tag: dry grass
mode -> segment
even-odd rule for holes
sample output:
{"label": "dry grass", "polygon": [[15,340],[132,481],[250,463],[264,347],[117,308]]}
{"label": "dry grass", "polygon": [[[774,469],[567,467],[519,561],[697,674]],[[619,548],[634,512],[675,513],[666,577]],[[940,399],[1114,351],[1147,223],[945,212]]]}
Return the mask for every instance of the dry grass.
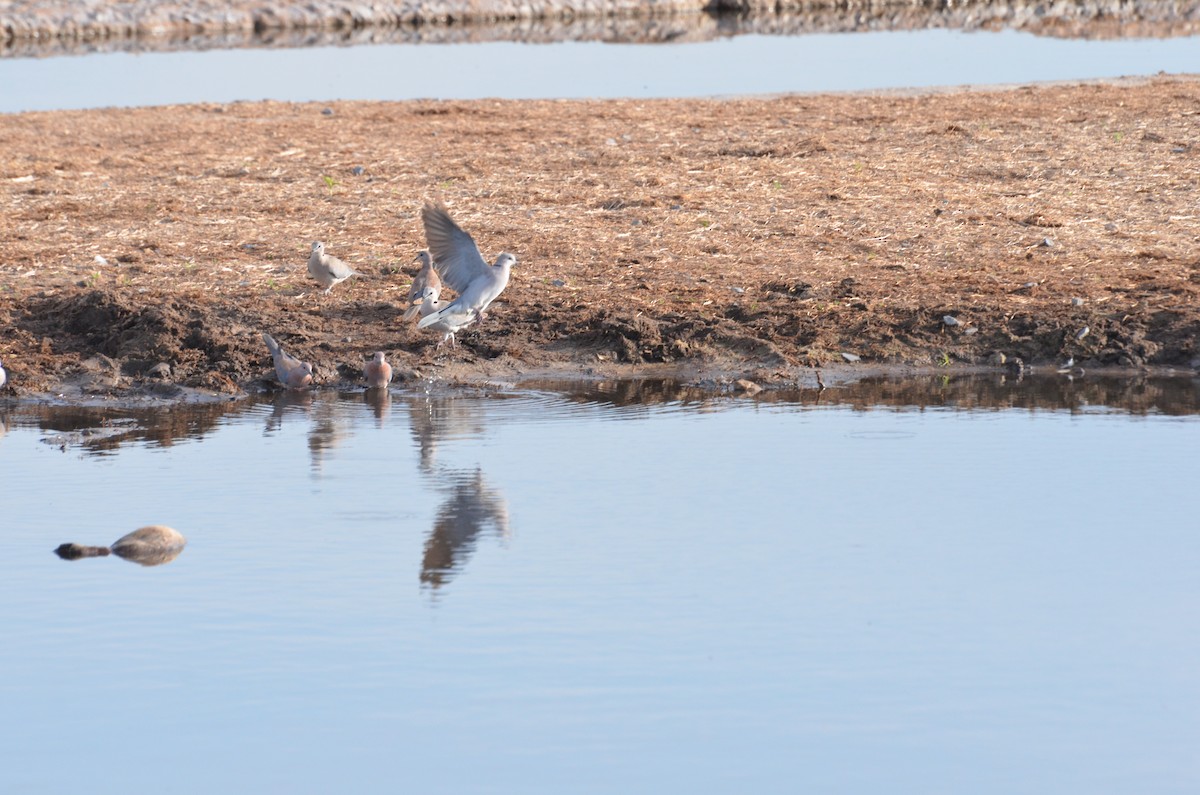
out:
{"label": "dry grass", "polygon": [[[425,198],[442,198],[488,257],[508,248],[521,259],[508,293],[457,360],[470,365],[500,358],[516,369],[608,357],[638,363],[700,356],[768,366],[823,361],[846,349],[878,362],[983,361],[994,351],[1048,361],[1061,354],[1108,364],[1186,364],[1196,357],[1200,277],[1200,80],[1161,78],[1137,83],[1042,86],[993,91],[722,100],[343,103],[333,105],[254,103],[0,116],[0,320],[7,324],[0,355],[31,386],[63,373],[101,339],[55,316],[94,291],[120,304],[119,319],[169,304],[202,325],[230,327],[225,353],[240,351],[245,360],[225,367],[217,351],[182,357],[182,379],[200,383],[216,372],[238,382],[258,373],[258,327],[289,330],[293,346],[329,371],[377,348],[428,356],[428,339],[393,322],[415,251],[424,246],[417,213]],[[302,266],[313,239],[375,278],[350,281],[325,298],[315,295]],[[940,324],[946,313],[965,321],[955,329]],[[1092,334],[1076,343],[1073,332],[1086,324]]]}

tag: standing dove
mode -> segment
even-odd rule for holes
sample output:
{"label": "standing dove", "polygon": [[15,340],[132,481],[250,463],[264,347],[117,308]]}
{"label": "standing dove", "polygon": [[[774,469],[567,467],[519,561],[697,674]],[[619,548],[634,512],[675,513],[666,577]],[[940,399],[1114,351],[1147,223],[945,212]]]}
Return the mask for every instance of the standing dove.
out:
{"label": "standing dove", "polygon": [[461,310],[439,314],[444,306],[439,300],[439,290],[428,286],[424,292],[422,302],[417,308],[422,320],[435,314],[440,316],[433,322],[425,326],[430,330],[444,333],[444,337],[436,344],[438,349],[449,340],[452,347],[456,346],[455,334],[476,320],[474,313],[469,310]]}
{"label": "standing dove", "polygon": [[392,378],[392,369],[385,359],[385,353],[381,351],[375,353],[372,359],[363,366],[363,373],[368,383],[368,387],[374,389],[387,387]]}
{"label": "standing dove", "polygon": [[310,363],[301,361],[283,350],[273,337],[264,332],[262,336],[272,356],[277,377],[280,383],[288,389],[304,389],[312,384],[313,376],[313,368]]}
{"label": "standing dove", "polygon": [[468,314],[479,323],[485,318],[484,311],[504,290],[509,280],[511,268],[517,257],[507,252],[502,252],[493,265],[489,265],[483,258],[473,238],[455,223],[444,206],[427,203],[421,211],[428,248],[434,259],[436,269],[443,281],[458,293],[458,297],[448,305],[422,318],[418,324],[418,328],[426,328],[445,320],[447,316]]}
{"label": "standing dove", "polygon": [[403,316],[403,320],[409,320],[417,315],[424,300],[426,288],[432,288],[440,294],[442,287],[442,282],[433,264],[433,260],[428,250],[423,250],[418,253],[416,260],[422,263],[421,267],[414,279],[407,296],[408,307]]}
{"label": "standing dove", "polygon": [[339,259],[325,253],[323,242],[318,241],[312,243],[312,251],[308,263],[308,272],[324,289],[323,293],[328,294],[335,285],[355,275],[360,275],[346,263]]}

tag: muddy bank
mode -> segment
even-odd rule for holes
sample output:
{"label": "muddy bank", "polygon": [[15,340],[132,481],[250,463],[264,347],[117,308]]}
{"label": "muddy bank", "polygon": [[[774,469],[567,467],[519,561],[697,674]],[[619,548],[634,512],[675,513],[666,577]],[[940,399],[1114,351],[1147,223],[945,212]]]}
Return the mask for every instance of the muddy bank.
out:
{"label": "muddy bank", "polygon": [[539,0],[531,3],[526,0],[424,0],[420,3],[394,2],[349,3],[326,0],[264,4],[239,0],[220,2],[160,2],[153,0],[103,4],[89,0],[44,0],[6,4],[0,11],[0,55],[29,56],[117,50],[137,51],[252,46],[297,46],[401,42],[405,43],[504,40],[537,42],[570,40],[644,42],[699,40],[742,33],[778,34],[939,28],[962,29],[1015,29],[1042,35],[1093,38],[1193,36],[1200,30],[1200,12],[1194,4],[1151,0],[1099,0],[1026,3],[1022,2],[910,2],[709,0]]}
{"label": "muddy bank", "polygon": [[[332,105],[265,103],[23,114],[0,117],[0,354],[16,394],[75,387],[82,394],[123,394],[140,388],[169,398],[187,387],[229,394],[261,386],[271,370],[261,331],[315,365],[319,384],[352,385],[366,356],[385,349],[403,375],[463,381],[511,380],[536,372],[615,373],[654,364],[784,383],[800,368],[844,364],[934,367],[1027,364],[1052,368],[1069,358],[1085,368],[1197,367],[1200,341],[1200,80],[1161,77],[1150,81],[904,95],[803,96],[740,100],[339,103]],[[462,334],[458,349],[435,351],[436,338],[399,321],[415,252],[424,245],[417,211],[425,198],[442,198],[489,258],[505,248],[520,258],[511,284],[482,328]],[[304,264],[314,238],[365,274],[322,296],[308,279]]]}

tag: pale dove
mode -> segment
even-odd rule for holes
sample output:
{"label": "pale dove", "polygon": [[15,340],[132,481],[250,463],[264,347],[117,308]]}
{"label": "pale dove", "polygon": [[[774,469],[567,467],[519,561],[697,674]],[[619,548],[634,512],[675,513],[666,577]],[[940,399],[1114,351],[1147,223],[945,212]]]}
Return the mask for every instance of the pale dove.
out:
{"label": "pale dove", "polygon": [[427,203],[421,211],[428,248],[433,257],[437,271],[444,282],[458,293],[458,297],[448,305],[425,317],[418,324],[418,328],[426,328],[442,321],[449,315],[459,316],[469,314],[475,322],[485,319],[484,311],[504,290],[509,280],[511,267],[516,261],[515,255],[502,251],[494,265],[489,265],[483,258],[473,238],[455,223],[444,206]]}
{"label": "pale dove", "polygon": [[418,253],[416,260],[422,263],[421,267],[414,279],[407,296],[408,307],[403,316],[403,320],[409,320],[417,315],[424,300],[426,288],[434,288],[439,294],[442,287],[442,282],[434,266],[431,254],[427,250],[423,250]]}
{"label": "pale dove", "polygon": [[392,378],[392,369],[385,359],[385,353],[381,351],[375,353],[372,359],[363,366],[363,373],[368,383],[368,387],[374,389],[387,387]]}
{"label": "pale dove", "polygon": [[288,389],[304,389],[312,384],[313,376],[313,366],[307,362],[303,362],[282,350],[278,343],[268,334],[264,332],[262,336],[272,356],[277,377],[280,383]]}
{"label": "pale dove", "polygon": [[312,251],[308,263],[308,272],[324,289],[323,293],[328,294],[333,286],[355,275],[360,275],[346,263],[339,259],[325,253],[323,243],[318,241],[312,244]]}
{"label": "pale dove", "polygon": [[2,361],[0,361],[0,388],[3,388],[6,383],[7,379],[7,375],[2,365]]}
{"label": "pale dove", "polygon": [[[456,346],[455,334],[476,320],[474,313],[469,310],[442,313],[444,309],[449,309],[439,301],[439,290],[432,287],[426,287],[422,302],[417,308],[422,319],[418,326],[423,326],[430,330],[443,333],[444,337],[436,344],[438,349],[449,340],[453,348]],[[433,322],[425,326],[425,319],[437,315]]]}
{"label": "pale dove", "polygon": [[88,546],[74,543],[63,543],[53,551],[64,560],[74,560],[86,557],[97,557],[112,554],[147,566],[160,565],[176,559],[186,545],[186,538],[176,530],[164,525],[152,525],[137,529],[121,537],[109,547]]}

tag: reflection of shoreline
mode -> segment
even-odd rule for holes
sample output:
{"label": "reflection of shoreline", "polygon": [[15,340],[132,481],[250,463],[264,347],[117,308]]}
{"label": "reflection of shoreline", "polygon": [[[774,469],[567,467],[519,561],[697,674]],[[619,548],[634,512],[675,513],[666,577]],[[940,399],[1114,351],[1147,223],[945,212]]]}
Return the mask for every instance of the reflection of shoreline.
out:
{"label": "reflection of shoreline", "polygon": [[425,544],[420,575],[420,582],[436,589],[448,583],[462,569],[474,550],[479,537],[488,530],[503,539],[510,536],[508,507],[501,493],[487,484],[479,470],[445,473],[439,480],[449,484],[450,494],[439,508],[432,531]]}
{"label": "reflection of shoreline", "polygon": [[[233,0],[203,9],[187,7],[186,22],[178,4],[141,0],[111,6],[104,20],[97,20],[86,4],[48,1],[32,10],[0,12],[0,56],[30,57],[107,52],[132,52],[385,44],[512,42],[537,43],[565,42],[654,43],[707,40],[745,34],[770,35],[942,29],[971,31],[1008,29],[1058,38],[1098,39],[1179,37],[1200,34],[1200,20],[1188,19],[1171,4],[1138,1],[1119,6],[1065,2],[1036,3],[969,1],[946,8],[944,2],[847,2],[809,5],[793,0],[776,5],[726,2],[727,13],[713,14],[701,0],[668,0],[654,5],[652,15],[636,0],[600,16],[574,0],[544,0],[535,10],[538,18],[512,19],[521,13],[500,2],[431,10],[412,3],[378,4],[371,12],[347,21],[344,4],[321,0],[303,5],[288,3],[265,5]],[[447,13],[454,13],[454,25],[443,21]]]}

